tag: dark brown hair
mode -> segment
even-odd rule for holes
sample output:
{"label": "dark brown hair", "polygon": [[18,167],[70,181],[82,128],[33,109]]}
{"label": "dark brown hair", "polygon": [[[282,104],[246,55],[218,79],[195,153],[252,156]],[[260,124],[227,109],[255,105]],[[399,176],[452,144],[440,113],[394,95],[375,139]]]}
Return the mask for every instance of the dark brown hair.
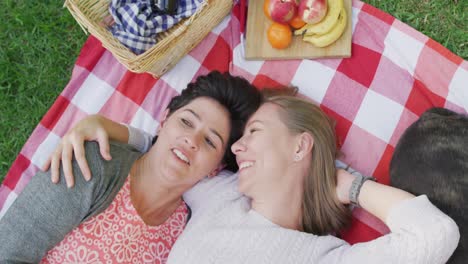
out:
{"label": "dark brown hair", "polygon": [[459,245],[450,259],[447,263],[465,263],[468,258],[468,137],[468,117],[443,108],[434,108],[423,113],[419,119],[405,130],[396,147],[390,165],[390,171],[391,185],[405,190],[417,195],[426,194],[432,203],[456,221],[459,227],[461,235]]}
{"label": "dark brown hair", "polygon": [[[261,102],[262,97],[258,89],[242,77],[233,76],[228,73],[223,74],[217,71],[213,71],[206,75],[198,77],[195,82],[189,83],[186,88],[182,91],[180,95],[173,97],[168,106],[169,111],[168,115],[185,106],[195,99],[201,97],[207,97],[213,99],[226,108],[230,115],[230,121],[231,129],[227,146],[222,162],[226,165],[226,169],[237,172],[238,166],[235,159],[235,155],[231,151],[231,145],[241,137],[243,132],[244,127],[248,119],[258,108]],[[155,136],[153,143],[158,139]]]}

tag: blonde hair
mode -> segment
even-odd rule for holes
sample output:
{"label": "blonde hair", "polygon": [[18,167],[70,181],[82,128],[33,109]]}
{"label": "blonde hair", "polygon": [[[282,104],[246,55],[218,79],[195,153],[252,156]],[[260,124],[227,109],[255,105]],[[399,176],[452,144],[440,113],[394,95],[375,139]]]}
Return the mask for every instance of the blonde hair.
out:
{"label": "blonde hair", "polygon": [[337,232],[344,228],[350,221],[351,214],[348,208],[339,201],[336,193],[337,179],[336,174],[335,161],[338,151],[337,152],[336,140],[333,122],[318,106],[311,102],[293,95],[292,90],[285,89],[287,95],[281,95],[281,93],[267,94],[264,98],[264,103],[272,103],[280,107],[284,111],[280,111],[280,117],[282,121],[292,132],[299,133],[307,132],[311,134],[314,140],[310,164],[310,170],[304,181],[304,190],[302,208],[302,223],[303,231],[319,235],[323,235]]}

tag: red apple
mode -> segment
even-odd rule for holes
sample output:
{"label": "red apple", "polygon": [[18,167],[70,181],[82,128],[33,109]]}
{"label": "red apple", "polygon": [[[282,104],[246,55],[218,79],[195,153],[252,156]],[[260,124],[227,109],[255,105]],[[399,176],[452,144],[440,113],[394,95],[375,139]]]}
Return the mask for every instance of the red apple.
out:
{"label": "red apple", "polygon": [[297,11],[297,4],[296,0],[270,0],[269,9],[270,15],[272,20],[279,23],[286,23],[294,17]]}
{"label": "red apple", "polygon": [[325,16],[327,12],[328,5],[327,4],[327,0],[301,0],[298,10],[299,17],[305,22],[309,24],[314,24],[320,22]]}

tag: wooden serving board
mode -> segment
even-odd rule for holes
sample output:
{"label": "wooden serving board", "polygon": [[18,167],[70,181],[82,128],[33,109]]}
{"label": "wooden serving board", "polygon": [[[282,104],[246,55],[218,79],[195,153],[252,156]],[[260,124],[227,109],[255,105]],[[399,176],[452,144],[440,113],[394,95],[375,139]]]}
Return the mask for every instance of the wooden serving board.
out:
{"label": "wooden serving board", "polygon": [[300,59],[307,58],[311,59],[320,58],[345,58],[351,56],[352,19],[352,15],[351,0],[343,0],[347,12],[348,22],[344,33],[336,42],[327,47],[321,48],[314,47],[313,45],[302,40],[302,36],[293,36],[293,40],[291,44],[288,48],[282,50],[273,48],[268,42],[266,33],[268,28],[272,22],[264,15],[263,8],[263,0],[249,0],[246,34],[245,59],[250,60],[260,59],[263,60],[288,59]]}

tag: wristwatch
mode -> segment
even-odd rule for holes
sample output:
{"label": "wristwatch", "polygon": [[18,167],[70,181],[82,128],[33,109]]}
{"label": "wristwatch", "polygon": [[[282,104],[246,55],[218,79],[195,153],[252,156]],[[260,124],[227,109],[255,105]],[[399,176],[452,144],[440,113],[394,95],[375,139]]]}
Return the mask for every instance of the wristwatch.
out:
{"label": "wristwatch", "polygon": [[358,195],[359,197],[360,190],[365,181],[369,180],[376,181],[376,178],[369,176],[365,176],[358,174],[352,183],[349,194],[349,199],[352,205],[359,207],[360,207],[358,200]]}

